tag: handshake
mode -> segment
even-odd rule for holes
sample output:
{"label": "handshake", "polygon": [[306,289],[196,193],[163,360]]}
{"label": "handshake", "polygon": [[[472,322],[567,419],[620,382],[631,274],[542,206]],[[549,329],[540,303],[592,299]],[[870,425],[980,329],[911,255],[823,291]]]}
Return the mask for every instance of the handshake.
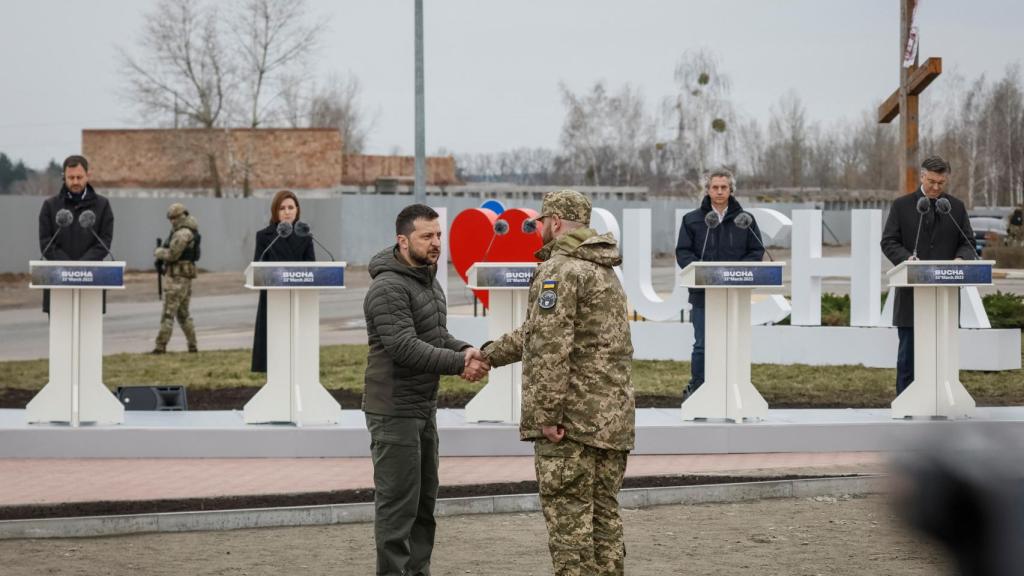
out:
{"label": "handshake", "polygon": [[467,381],[474,382],[478,381],[488,374],[491,367],[481,351],[475,347],[465,348],[465,367],[460,377]]}

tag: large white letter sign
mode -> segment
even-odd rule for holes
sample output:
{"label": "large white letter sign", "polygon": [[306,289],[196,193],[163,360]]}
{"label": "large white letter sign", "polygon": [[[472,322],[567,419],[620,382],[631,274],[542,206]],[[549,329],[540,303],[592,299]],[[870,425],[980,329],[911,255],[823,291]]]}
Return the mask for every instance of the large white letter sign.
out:
{"label": "large white letter sign", "polygon": [[881,291],[881,210],[852,210],[852,236],[851,257],[822,257],[822,212],[818,210],[793,210],[791,295],[793,308],[790,324],[816,326],[821,324],[821,283],[823,276],[851,277],[851,326],[878,326]]}
{"label": "large white letter sign", "polygon": [[[651,279],[651,246],[652,242],[651,209],[623,209],[623,219],[625,238],[623,244],[623,283],[626,294],[635,311],[650,320],[661,321],[679,318],[680,311],[687,307],[688,290],[681,286],[680,271],[676,265],[672,293],[667,299],[663,299],[655,292]],[[677,235],[684,214],[689,210],[676,209],[675,214],[675,225],[674,229]]]}

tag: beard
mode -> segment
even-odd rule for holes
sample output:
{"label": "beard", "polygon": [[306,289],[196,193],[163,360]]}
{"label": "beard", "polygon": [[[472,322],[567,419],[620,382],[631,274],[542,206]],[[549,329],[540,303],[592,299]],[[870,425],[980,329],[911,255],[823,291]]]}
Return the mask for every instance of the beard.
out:
{"label": "beard", "polygon": [[440,249],[428,248],[422,251],[418,250],[410,244],[409,249],[409,258],[413,264],[420,266],[426,266],[435,264],[439,257]]}
{"label": "beard", "polygon": [[554,236],[549,226],[544,226],[542,229],[542,243],[545,245],[554,240]]}

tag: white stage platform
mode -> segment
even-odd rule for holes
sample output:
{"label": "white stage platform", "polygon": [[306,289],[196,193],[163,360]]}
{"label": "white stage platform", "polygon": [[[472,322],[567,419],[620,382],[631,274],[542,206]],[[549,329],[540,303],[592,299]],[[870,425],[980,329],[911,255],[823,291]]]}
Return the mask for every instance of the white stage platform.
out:
{"label": "white stage platform", "polygon": [[[289,425],[245,425],[242,411],[143,412],[126,411],[124,425],[70,427],[57,424],[26,424],[24,410],[0,409],[0,458],[138,458],[369,457],[369,440],[362,411],[344,410],[340,425],[300,427]],[[974,425],[1013,433],[1024,444],[1024,407],[980,408],[975,419],[964,421],[892,420],[889,409],[775,409],[762,421],[737,424],[725,422],[682,422],[679,409],[637,409],[637,445],[634,454],[687,454],[803,452],[893,451],[911,447],[941,427]],[[447,409],[438,411],[442,456],[493,456],[533,454],[531,444],[518,440],[518,429],[515,425],[487,423],[465,423],[463,410]]]}

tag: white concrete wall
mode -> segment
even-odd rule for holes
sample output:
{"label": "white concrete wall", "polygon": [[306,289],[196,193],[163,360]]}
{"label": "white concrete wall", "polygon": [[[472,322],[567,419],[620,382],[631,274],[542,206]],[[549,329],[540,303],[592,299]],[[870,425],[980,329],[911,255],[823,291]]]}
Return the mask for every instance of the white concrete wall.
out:
{"label": "white concrete wall", "polygon": [[[394,240],[394,218],[401,209],[412,201],[409,196],[349,195],[332,198],[302,198],[303,220],[310,223],[317,238],[339,258],[354,265],[366,264],[371,256]],[[203,237],[203,253],[200,267],[212,271],[241,271],[252,258],[255,232],[267,224],[270,200],[266,198],[182,198],[181,200],[198,219]],[[164,215],[167,207],[176,198],[111,198],[115,221],[113,252],[118,259],[125,260],[130,269],[147,269],[152,267],[152,249],[156,236],[166,237],[169,230]],[[37,235],[39,210],[44,198],[33,196],[0,196],[0,272],[28,272],[28,261],[39,257]],[[676,241],[674,214],[677,208],[692,209],[695,202],[658,198],[647,201],[606,200],[597,202],[597,206],[608,209],[621,223],[624,208],[648,208],[652,210],[652,227],[651,248],[654,253],[673,254]],[[480,205],[476,198],[431,198],[431,205],[447,207],[450,221],[462,210]],[[777,210],[789,216],[794,209],[813,208],[813,204],[780,204],[757,205]],[[830,223],[849,221],[849,212],[825,213],[824,218]],[[843,242],[849,242],[849,225],[836,224],[834,228]],[[789,234],[785,233],[771,242],[772,246],[789,247]],[[525,201],[509,207],[540,208],[540,201]],[[826,234],[826,243],[832,238]]]}

